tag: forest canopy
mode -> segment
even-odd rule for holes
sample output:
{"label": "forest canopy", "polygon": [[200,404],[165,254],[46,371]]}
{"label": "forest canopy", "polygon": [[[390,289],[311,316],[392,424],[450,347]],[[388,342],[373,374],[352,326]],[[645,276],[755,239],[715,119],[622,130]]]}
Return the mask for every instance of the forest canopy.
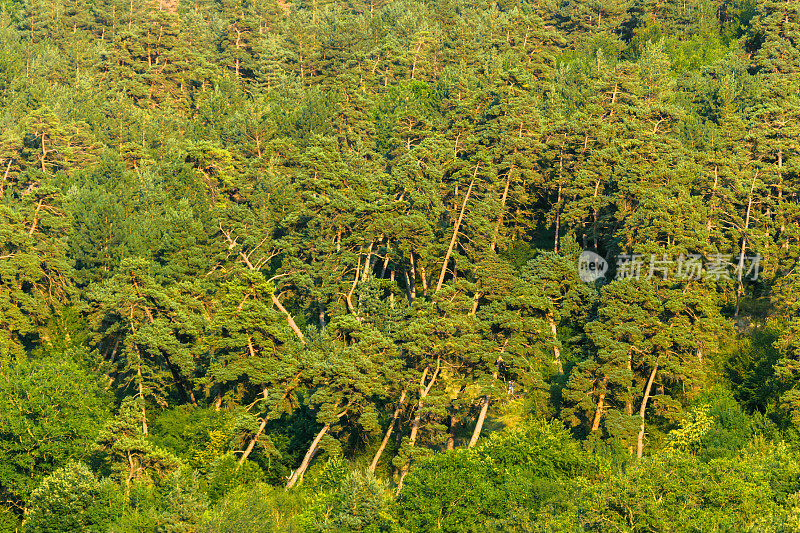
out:
{"label": "forest canopy", "polygon": [[792,0],[294,0],[0,0],[0,532],[557,532],[800,531],[800,2]]}

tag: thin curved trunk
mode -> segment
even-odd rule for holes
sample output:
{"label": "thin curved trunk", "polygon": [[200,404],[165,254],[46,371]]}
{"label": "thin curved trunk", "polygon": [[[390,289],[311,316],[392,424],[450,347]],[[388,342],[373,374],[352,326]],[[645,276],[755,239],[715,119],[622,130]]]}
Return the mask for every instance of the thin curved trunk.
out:
{"label": "thin curved trunk", "polygon": [[444,259],[437,285],[435,289],[434,294],[440,290],[443,284],[447,269],[448,263],[458,237],[460,226],[463,220],[469,198],[476,178],[479,165],[476,166],[473,177],[466,192],[457,221],[456,221],[451,239],[446,253]]}
{"label": "thin curved trunk", "polygon": [[143,387],[143,380],[141,370],[141,357],[139,354],[138,346],[136,350],[139,357],[139,361],[137,365],[138,394],[141,403],[141,407],[142,429],[143,435],[148,436],[148,428]]}
{"label": "thin curved trunk", "polygon": [[554,362],[557,367],[559,375],[563,375],[563,367],[561,359],[561,354],[557,334],[557,327],[552,314],[548,312],[547,314],[547,318],[551,331],[553,338],[554,346],[553,344],[554,354]]}
{"label": "thin curved trunk", "polygon": [[[488,410],[491,401],[488,395],[483,398],[480,412],[472,435],[468,447],[471,448],[476,445],[481,433],[482,429]],[[502,353],[504,353],[508,343],[507,338],[495,363],[495,370],[493,373],[493,380],[496,380],[498,375],[498,367],[502,359]]]}
{"label": "thin curved trunk", "polygon": [[[249,443],[238,463],[237,469],[245,462],[255,446],[260,436],[266,427],[268,420],[268,416],[265,415],[262,419],[259,428],[254,436]],[[254,350],[251,339],[249,339],[248,343],[251,355],[254,355]],[[263,393],[264,399],[267,400],[268,396],[268,389],[264,386]]]}
{"label": "thin curved trunk", "polygon": [[[141,353],[137,344],[134,343],[134,348],[137,358],[137,376],[138,394],[141,404],[142,431],[145,436],[148,435],[148,428],[145,405],[145,400],[143,384],[142,365],[143,363]],[[131,309],[131,332],[135,337],[136,333],[135,327],[133,325],[133,306]]]}
{"label": "thin curved trunk", "polygon": [[[324,425],[315,438],[307,451],[301,464],[292,474],[289,479],[285,488],[287,490],[291,489],[303,476],[318,448],[319,444],[324,436],[330,429],[332,423],[330,422]],[[337,420],[347,413],[347,408],[340,413],[336,417]]]}
{"label": "thin curved trunk", "polygon": [[[599,430],[600,422],[602,417],[604,406],[604,401],[606,396],[606,392],[602,392],[599,397],[595,414],[592,425],[591,431],[593,432]],[[603,378],[603,387],[607,386],[608,377]]]}
{"label": "thin curved trunk", "polygon": [[653,368],[650,374],[644,393],[644,395],[640,409],[641,425],[637,440],[637,458],[641,458],[643,454],[643,442],[645,431],[645,416],[646,408],[650,395],[651,390],[658,368],[658,363]]}
{"label": "thin curved trunk", "polygon": [[331,423],[326,423],[317,435],[307,451],[301,464],[292,474],[289,479],[285,488],[287,490],[291,489],[302,476],[306,470],[321,440],[330,428]]}
{"label": "thin curved trunk", "polygon": [[270,295],[273,303],[286,317],[287,322],[295,334],[301,342],[301,343],[305,344],[304,336],[289,312],[285,308],[278,299],[274,293]]}
{"label": "thin curved trunk", "polygon": [[266,426],[268,421],[268,417],[264,416],[258,429],[256,433],[249,443],[247,447],[243,453],[238,463],[237,469],[245,462],[251,453],[255,446],[260,436],[263,432]]}
{"label": "thin curved trunk", "polygon": [[[424,401],[433,385],[437,377],[440,370],[441,358],[437,358],[437,365],[435,370],[431,377],[430,381],[425,387],[425,379],[429,371],[429,367],[425,368],[421,377],[420,384],[420,394],[409,439],[409,450],[414,447],[421,424],[422,410],[424,406]],[[397,490],[398,494],[403,485],[403,481],[410,468],[411,461],[410,456],[401,470]]]}
{"label": "thin curved trunk", "polygon": [[476,445],[481,433],[482,429],[488,410],[490,404],[490,400],[488,395],[483,397],[481,409],[477,420],[476,425],[470,440],[468,447],[471,448]]}
{"label": "thin curved trunk", "polygon": [[749,229],[755,182],[758,177],[758,171],[757,169],[752,180],[748,198],[748,206],[747,208],[745,222],[737,271],[737,287],[736,298],[735,317],[739,316],[742,291],[742,280],[747,241],[747,233]]}
{"label": "thin curved trunk", "polygon": [[393,416],[387,429],[383,439],[369,467],[369,470],[374,473],[381,456],[387,445],[392,433],[397,420],[402,412],[407,392],[404,388],[399,399],[398,405],[393,414]]}

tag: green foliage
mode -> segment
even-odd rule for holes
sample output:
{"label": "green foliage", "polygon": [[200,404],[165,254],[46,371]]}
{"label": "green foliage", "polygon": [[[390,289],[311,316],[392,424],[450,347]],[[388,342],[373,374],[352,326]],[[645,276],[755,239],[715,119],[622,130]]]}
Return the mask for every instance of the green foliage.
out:
{"label": "green foliage", "polygon": [[237,487],[252,485],[263,481],[264,472],[258,465],[248,460],[241,464],[233,453],[227,453],[216,458],[208,463],[207,486],[206,491],[211,501],[215,502]]}
{"label": "green foliage", "polygon": [[170,453],[152,444],[142,430],[140,410],[141,402],[129,397],[123,401],[117,415],[106,423],[96,438],[92,452],[92,459],[102,473],[125,485],[126,489],[133,482],[141,482],[145,485],[160,482],[181,466],[180,460]]}
{"label": "green foliage", "polygon": [[334,503],[331,513],[320,523],[316,524],[316,530],[324,532],[374,532],[393,531],[392,525],[394,521],[390,513],[390,493],[388,483],[380,480],[368,471],[354,470],[343,479],[334,497]]}
{"label": "green foliage", "polygon": [[[479,530],[492,524],[499,528],[517,518],[534,521],[538,513],[562,512],[570,505],[565,498],[570,485],[588,472],[588,464],[582,451],[564,428],[557,423],[537,421],[525,428],[504,433],[495,433],[477,449],[464,449],[437,455],[420,463],[408,476],[397,502],[398,517],[402,525],[410,530],[463,531]],[[516,515],[522,509],[528,515]]]}
{"label": "green foliage", "polygon": [[0,490],[9,501],[20,502],[28,499],[41,479],[73,460],[86,458],[91,444],[110,415],[110,398],[100,385],[102,378],[83,366],[64,357],[49,356],[33,361],[16,361],[0,369]]}
{"label": "green foliage", "polygon": [[5,533],[17,533],[21,527],[21,520],[9,509],[4,506],[0,512],[0,532]]}
{"label": "green foliage", "polygon": [[295,492],[289,493],[262,483],[249,486],[240,486],[227,495],[208,511],[202,525],[199,530],[203,533],[236,533],[244,531],[259,533],[269,533],[290,530],[292,518],[299,512],[303,501],[302,496]]}
{"label": "green foliage", "polygon": [[201,479],[197,472],[182,468],[167,474],[155,484],[147,480],[137,480],[126,486],[125,503],[121,511],[111,527],[112,531],[123,533],[150,532],[192,533],[197,531],[208,507],[208,498],[200,488]]}
{"label": "green foliage", "polygon": [[120,506],[120,496],[115,487],[107,481],[100,482],[84,464],[72,462],[43,479],[30,496],[30,510],[26,518],[23,529],[25,533],[68,532],[104,532]]}
{"label": "green foliage", "polygon": [[754,431],[754,423],[735,400],[730,392],[720,390],[711,392],[708,416],[713,419],[714,423],[704,435],[702,439],[702,447],[701,456],[708,459],[720,457],[733,456],[746,446]]}
{"label": "green foliage", "polygon": [[318,477],[315,481],[315,486],[324,491],[330,490],[337,491],[342,485],[349,472],[348,463],[342,456],[336,455],[327,460]]}
{"label": "green foliage", "polygon": [[667,448],[690,454],[696,454],[700,449],[702,442],[715,423],[714,417],[709,414],[710,410],[710,405],[701,405],[692,409],[684,418],[681,422],[679,428],[672,431],[668,434]]}
{"label": "green foliage", "polygon": [[[82,511],[113,494],[105,529],[112,531],[673,531],[790,530],[797,527],[797,446],[800,423],[800,3],[778,0],[444,0],[158,0],[0,0],[0,498],[15,514],[0,514],[0,529],[16,528],[16,516],[77,531],[102,527]],[[578,259],[584,249],[606,258],[606,278],[589,285],[579,277]],[[697,272],[678,270],[689,261],[704,263]]]}

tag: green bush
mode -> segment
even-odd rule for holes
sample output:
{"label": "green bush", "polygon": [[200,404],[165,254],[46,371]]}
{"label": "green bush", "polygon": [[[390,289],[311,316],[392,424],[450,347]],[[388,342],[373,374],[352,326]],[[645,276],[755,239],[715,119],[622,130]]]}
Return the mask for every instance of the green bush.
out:
{"label": "green bush", "polygon": [[585,454],[560,424],[537,421],[526,428],[491,435],[482,445],[475,449],[461,449],[436,455],[416,465],[408,476],[397,502],[397,511],[401,525],[413,531],[443,531],[447,532],[484,531],[491,525],[499,530],[515,530],[516,524],[527,521],[537,513],[563,512],[565,507],[570,507],[575,483],[586,464]]}
{"label": "green bush", "polygon": [[347,475],[334,495],[332,511],[324,520],[317,524],[317,530],[325,532],[366,532],[375,533],[383,531],[391,531],[393,521],[389,512],[390,494],[387,483],[376,478],[371,472],[356,470]]}
{"label": "green bush", "polygon": [[302,493],[285,491],[281,488],[275,488],[263,483],[247,487],[241,487],[232,491],[223,498],[208,512],[199,530],[202,533],[269,533],[281,531],[299,531],[296,529],[290,529],[290,521],[300,510],[303,500]]}
{"label": "green bush", "polygon": [[216,501],[235,488],[244,485],[250,485],[264,480],[264,474],[260,467],[254,462],[247,460],[240,466],[237,457],[231,453],[219,457],[210,463],[208,468],[207,483],[207,492],[211,501]]}
{"label": "green bush", "polygon": [[24,524],[24,533],[62,533],[75,532],[88,533],[105,531],[115,513],[118,501],[114,487],[109,482],[100,482],[84,464],[73,462],[45,478],[32,494],[30,502],[30,512]]}
{"label": "green bush", "polygon": [[0,506],[0,533],[17,533],[21,526],[19,518],[9,509],[2,506]]}

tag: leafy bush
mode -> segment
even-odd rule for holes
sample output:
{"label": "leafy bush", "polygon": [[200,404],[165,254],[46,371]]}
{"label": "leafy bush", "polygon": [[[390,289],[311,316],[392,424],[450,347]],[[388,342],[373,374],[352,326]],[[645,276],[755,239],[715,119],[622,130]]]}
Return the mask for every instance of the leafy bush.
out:
{"label": "leafy bush", "polygon": [[105,532],[119,502],[113,486],[106,482],[100,482],[84,464],[73,462],[45,478],[32,493],[30,503],[30,512],[24,524],[24,533]]}
{"label": "leafy bush", "polygon": [[316,529],[325,532],[368,532],[391,531],[393,521],[389,512],[390,493],[388,489],[388,483],[378,479],[369,471],[356,470],[348,474],[340,485],[334,496],[332,511],[324,520],[316,525]]}
{"label": "leafy bush", "polygon": [[10,509],[0,506],[0,533],[18,533],[20,526],[20,520]]}
{"label": "leafy bush", "polygon": [[215,459],[208,467],[207,484],[207,492],[211,501],[216,501],[236,487],[253,484],[264,480],[264,474],[260,467],[252,461],[247,460],[240,466],[237,457],[231,452]]}
{"label": "leafy bush", "polygon": [[110,416],[110,397],[100,386],[92,373],[78,363],[58,358],[46,358],[32,361],[15,361],[0,372],[0,471],[0,487],[14,498],[27,498],[40,480],[64,465],[71,459],[80,459],[86,456],[90,444],[104,422]]}
{"label": "leafy bush", "polygon": [[526,521],[530,513],[535,514],[559,501],[564,505],[571,500],[572,483],[587,466],[584,453],[561,424],[535,421],[526,428],[492,434],[478,449],[461,449],[436,455],[416,465],[408,476],[397,502],[398,515],[402,526],[414,531],[483,531],[491,524],[502,529],[509,529],[510,517],[515,517],[513,522]]}
{"label": "leafy bush", "polygon": [[280,488],[275,488],[263,483],[259,483],[250,487],[241,487],[232,491],[219,501],[214,508],[209,511],[199,530],[202,533],[269,533],[289,530],[292,518],[299,512],[303,501],[303,492],[287,492]]}

